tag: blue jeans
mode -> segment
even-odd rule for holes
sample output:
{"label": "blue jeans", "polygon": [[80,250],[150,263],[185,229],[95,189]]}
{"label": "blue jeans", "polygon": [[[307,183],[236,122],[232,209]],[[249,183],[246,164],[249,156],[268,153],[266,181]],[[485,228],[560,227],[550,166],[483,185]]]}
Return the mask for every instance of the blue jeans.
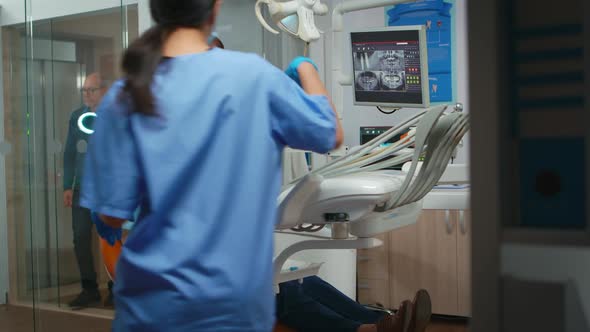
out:
{"label": "blue jeans", "polygon": [[309,277],[301,284],[297,281],[288,282],[280,285],[280,292],[277,296],[277,320],[298,332],[326,331],[341,332],[356,332],[362,324],[374,324],[382,317],[382,313],[371,311],[346,296],[329,284],[318,277]]}
{"label": "blue jeans", "polygon": [[[97,276],[94,266],[94,262],[92,246],[93,228],[93,224],[89,210],[79,205],[80,197],[80,190],[75,188],[74,193],[72,211],[72,220],[74,247],[76,257],[79,269],[82,288],[90,291],[98,289]],[[112,281],[108,281],[108,290],[112,290],[113,285]]]}
{"label": "blue jeans", "polygon": [[94,290],[98,289],[97,276],[94,266],[93,252],[92,247],[92,235],[93,223],[91,219],[90,210],[80,206],[79,201],[80,193],[78,189],[74,189],[74,193],[72,211],[72,220],[74,247],[77,261],[79,269],[82,288],[88,290]]}

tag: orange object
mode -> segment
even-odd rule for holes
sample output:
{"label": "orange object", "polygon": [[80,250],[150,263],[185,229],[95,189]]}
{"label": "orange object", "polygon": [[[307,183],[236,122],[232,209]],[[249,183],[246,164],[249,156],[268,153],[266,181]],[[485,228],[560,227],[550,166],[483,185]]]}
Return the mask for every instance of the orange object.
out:
{"label": "orange object", "polygon": [[121,253],[123,245],[123,241],[117,241],[113,247],[104,239],[100,238],[100,249],[104,264],[106,270],[111,280],[114,281],[116,273],[116,265]]}
{"label": "orange object", "polygon": [[296,331],[281,324],[282,323],[277,323],[277,324],[274,329],[274,332],[296,332]]}

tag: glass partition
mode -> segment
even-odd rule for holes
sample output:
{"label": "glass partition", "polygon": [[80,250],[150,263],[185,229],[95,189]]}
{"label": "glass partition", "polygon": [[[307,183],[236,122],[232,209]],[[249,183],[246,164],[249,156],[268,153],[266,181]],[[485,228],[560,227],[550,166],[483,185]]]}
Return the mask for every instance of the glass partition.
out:
{"label": "glass partition", "polygon": [[[80,128],[80,115],[93,112],[111,83],[120,76],[119,65],[122,53],[128,42],[138,36],[138,13],[137,4],[107,8],[80,13],[73,8],[63,9],[64,15],[36,20],[37,8],[46,9],[46,2],[25,1],[27,21],[2,26],[3,86],[3,115],[4,135],[2,139],[5,170],[6,194],[6,216],[9,234],[10,302],[34,306],[39,309],[50,307],[68,308],[68,304],[80,293],[82,287],[97,285],[103,296],[90,307],[100,310],[109,309],[103,302],[108,296],[108,277],[102,266],[98,248],[98,241],[87,212],[82,210],[77,204],[83,159],[88,136]],[[35,328],[50,330],[45,324],[40,310],[35,312]]]}

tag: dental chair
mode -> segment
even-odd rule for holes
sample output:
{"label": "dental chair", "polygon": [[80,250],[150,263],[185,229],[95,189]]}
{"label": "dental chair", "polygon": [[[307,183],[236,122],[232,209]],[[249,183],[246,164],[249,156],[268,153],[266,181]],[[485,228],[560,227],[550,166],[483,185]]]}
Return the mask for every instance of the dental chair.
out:
{"label": "dental chair", "polygon": [[[308,250],[323,249],[365,249],[377,247],[383,243],[374,236],[416,223],[422,209],[422,200],[435,186],[445,171],[455,149],[469,128],[469,115],[461,112],[445,112],[447,106],[437,106],[419,112],[409,119],[368,143],[284,186],[278,199],[279,223],[276,228],[278,233],[307,234],[302,241],[289,245],[274,257],[275,291],[279,292],[279,284],[287,281],[298,280],[318,274],[323,262],[307,262],[290,260],[293,255]],[[407,136],[387,147],[381,147],[385,142],[415,126]],[[403,164],[407,172],[389,169]],[[330,229],[329,233],[317,234],[324,227]]]}

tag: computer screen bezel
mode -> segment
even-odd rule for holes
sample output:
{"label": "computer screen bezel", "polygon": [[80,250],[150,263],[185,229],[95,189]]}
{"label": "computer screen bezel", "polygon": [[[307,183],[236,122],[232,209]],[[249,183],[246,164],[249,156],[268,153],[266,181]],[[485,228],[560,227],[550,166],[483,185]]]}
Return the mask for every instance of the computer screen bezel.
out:
{"label": "computer screen bezel", "polygon": [[[354,100],[354,105],[361,106],[377,106],[387,108],[426,108],[430,106],[430,85],[428,71],[428,56],[426,26],[424,25],[414,25],[410,26],[405,26],[387,27],[375,28],[351,31],[348,35],[350,48],[350,54],[352,73],[352,85]],[[357,99],[357,90],[355,84],[356,80],[354,62],[354,54],[352,45],[352,36],[356,33],[387,32],[390,31],[419,31],[420,64],[422,87],[422,102],[418,104],[406,103],[386,103],[359,101]]]}

